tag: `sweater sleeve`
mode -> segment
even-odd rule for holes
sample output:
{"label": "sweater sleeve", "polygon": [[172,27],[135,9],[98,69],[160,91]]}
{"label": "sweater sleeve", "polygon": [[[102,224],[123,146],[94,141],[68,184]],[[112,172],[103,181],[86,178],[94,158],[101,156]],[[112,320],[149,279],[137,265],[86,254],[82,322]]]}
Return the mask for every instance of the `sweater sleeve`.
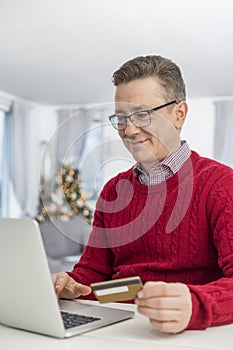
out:
{"label": "sweater sleeve", "polygon": [[[112,273],[112,256],[108,248],[98,248],[86,246],[82,255],[78,263],[74,267],[72,271],[68,273],[71,277],[79,283],[86,285],[90,285],[91,283],[103,281],[111,279]],[[92,292],[91,294],[83,299],[95,299],[95,298]]]}
{"label": "sweater sleeve", "polygon": [[218,255],[218,263],[223,272],[223,277],[218,280],[202,285],[188,285],[191,292],[193,306],[193,310],[191,319],[187,329],[204,329],[208,327],[228,324],[233,322],[233,176],[231,170],[229,176],[223,176],[212,187],[207,200],[206,209],[207,216],[209,217],[210,229]]}

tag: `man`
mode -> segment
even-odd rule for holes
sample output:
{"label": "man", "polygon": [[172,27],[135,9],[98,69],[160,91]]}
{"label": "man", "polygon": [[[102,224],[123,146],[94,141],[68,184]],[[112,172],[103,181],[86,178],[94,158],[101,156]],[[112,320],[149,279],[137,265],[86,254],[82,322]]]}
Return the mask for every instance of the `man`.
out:
{"label": "man", "polygon": [[127,171],[119,174],[106,184],[98,200],[90,239],[79,262],[75,265],[72,272],[52,275],[58,297],[75,298],[80,296],[93,299],[89,285],[95,282],[139,275],[144,283],[143,289],[139,292],[135,301],[139,312],[147,317],[154,328],[163,332],[177,333],[187,329],[204,329],[211,326],[233,323],[233,169],[212,160],[201,157],[195,152],[190,150],[188,144],[180,139],[180,132],[188,110],[185,94],[185,87],[180,70],[170,59],[154,56],[138,57],[127,62],[113,74],[113,81],[116,87],[115,98],[115,114],[109,117],[112,124],[117,130],[125,146],[136,160],[135,166]]}

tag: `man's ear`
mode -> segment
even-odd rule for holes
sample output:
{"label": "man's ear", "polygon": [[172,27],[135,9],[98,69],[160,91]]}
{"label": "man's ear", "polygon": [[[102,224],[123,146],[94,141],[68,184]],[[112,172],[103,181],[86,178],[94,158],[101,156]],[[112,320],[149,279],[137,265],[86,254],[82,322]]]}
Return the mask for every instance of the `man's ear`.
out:
{"label": "man's ear", "polygon": [[188,110],[188,106],[186,102],[184,101],[183,101],[179,103],[178,104],[176,107],[176,116],[175,125],[176,129],[181,129],[185,121]]}

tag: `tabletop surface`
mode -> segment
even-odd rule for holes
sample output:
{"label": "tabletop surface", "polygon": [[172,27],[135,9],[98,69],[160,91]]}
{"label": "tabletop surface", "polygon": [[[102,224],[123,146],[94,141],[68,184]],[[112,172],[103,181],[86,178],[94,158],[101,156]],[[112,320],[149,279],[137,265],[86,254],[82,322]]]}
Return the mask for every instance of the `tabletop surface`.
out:
{"label": "tabletop surface", "polygon": [[14,349],[21,350],[49,350],[54,349],[58,350],[89,349],[93,347],[96,350],[112,349],[110,350],[120,349],[135,350],[139,349],[180,350],[233,350],[233,325],[209,328],[203,331],[187,331],[174,335],[160,333],[152,329],[147,318],[137,313],[136,309],[136,305],[115,303],[110,303],[102,306],[107,308],[107,306],[132,310],[136,312],[135,316],[131,319],[108,326],[80,335],[65,339],[58,339],[46,336],[23,331],[0,325],[0,348],[4,350]]}

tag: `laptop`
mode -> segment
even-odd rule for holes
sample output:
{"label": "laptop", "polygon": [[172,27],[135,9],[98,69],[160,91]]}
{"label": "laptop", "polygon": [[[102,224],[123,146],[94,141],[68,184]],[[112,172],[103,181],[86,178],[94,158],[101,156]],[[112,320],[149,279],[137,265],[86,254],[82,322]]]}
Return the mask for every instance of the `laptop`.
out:
{"label": "laptop", "polygon": [[66,338],[86,332],[133,317],[134,313],[133,311],[112,308],[85,302],[77,299],[73,300],[57,300],[42,240],[38,223],[34,220],[30,219],[0,218],[0,274],[1,278],[0,299],[0,323],[8,326],[59,338]]}

